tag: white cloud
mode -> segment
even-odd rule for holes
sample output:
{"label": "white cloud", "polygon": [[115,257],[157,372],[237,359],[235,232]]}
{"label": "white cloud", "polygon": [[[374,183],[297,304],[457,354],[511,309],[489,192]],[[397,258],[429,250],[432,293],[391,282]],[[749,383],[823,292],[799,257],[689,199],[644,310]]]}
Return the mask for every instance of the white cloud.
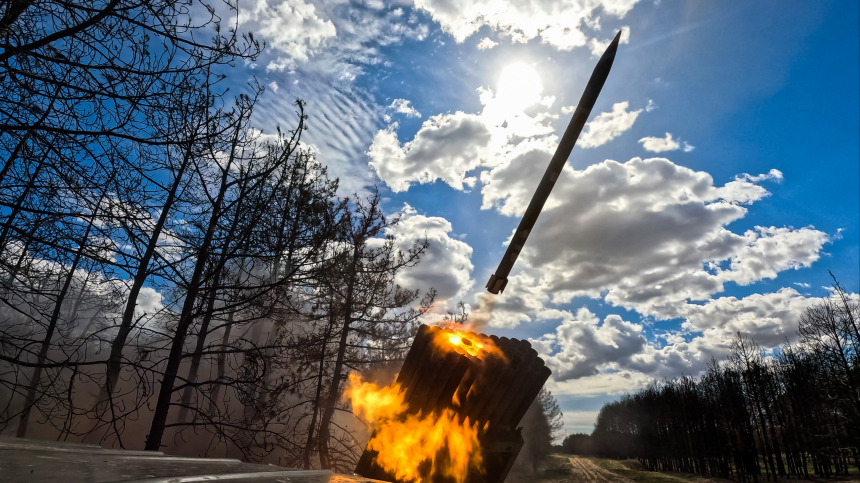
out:
{"label": "white cloud", "polygon": [[488,37],[485,37],[478,43],[477,48],[480,50],[487,50],[499,45],[499,44]]}
{"label": "white cloud", "polygon": [[728,202],[736,204],[750,204],[764,197],[769,196],[769,192],[764,188],[758,185],[742,179],[737,179],[727,183],[722,187],[718,189],[721,198]]}
{"label": "white cloud", "polygon": [[736,179],[741,179],[746,180],[753,183],[762,181],[767,180],[774,180],[778,182],[783,180],[783,173],[776,169],[772,169],[767,173],[753,176],[746,173],[736,176]]}
{"label": "white cloud", "polygon": [[562,106],[561,109],[562,114],[569,114],[574,112],[577,106],[573,105],[574,106]]}
{"label": "white cloud", "polygon": [[[612,41],[612,38],[599,41],[595,38],[589,39],[588,45],[591,51],[593,57],[600,57],[608,47]],[[628,44],[630,37],[630,26],[624,26],[621,30],[621,36],[619,40],[619,44]]]}
{"label": "white cloud", "polygon": [[718,271],[718,275],[722,280],[735,282],[742,285],[747,285],[763,279],[774,279],[780,271],[807,267],[820,258],[820,250],[823,244],[829,241],[829,237],[824,233],[809,227],[799,229],[770,227],[756,227],[755,230],[749,230],[743,236],[744,244],[732,255],[730,269]]}
{"label": "white cloud", "polygon": [[[679,317],[679,307],[689,300],[704,301],[723,290],[725,282],[747,284],[772,277],[787,269],[805,267],[817,260],[829,236],[813,228],[759,227],[738,235],[725,227],[746,215],[746,206],[770,195],[758,182],[782,177],[777,169],[758,176],[743,174],[722,186],[716,186],[709,174],[684,168],[662,158],[645,159],[634,158],[624,164],[609,160],[580,171],[566,165],[507,286],[517,288],[499,296],[490,323],[498,327],[513,327],[544,311],[549,303],[564,303],[576,296],[588,296],[659,318]],[[557,146],[557,137],[542,128],[542,121],[511,109],[502,95],[481,89],[484,109],[480,115],[459,113],[433,116],[410,142],[401,146],[393,130],[379,131],[368,154],[378,175],[396,191],[407,190],[411,182],[430,182],[440,179],[459,190],[476,183],[467,173],[481,166],[491,167],[480,174],[483,209],[494,208],[504,215],[521,217],[543,172],[534,166],[545,166]],[[587,146],[605,142],[630,127],[641,110],[629,112],[627,102],[614,105],[612,113],[602,113],[590,124]],[[677,143],[668,133],[663,143]],[[525,133],[519,139],[511,133]]]}
{"label": "white cloud", "polygon": [[645,108],[646,112],[650,112],[658,108],[659,107],[652,99],[648,99],[648,100],[647,104]]}
{"label": "white cloud", "polygon": [[581,307],[575,315],[568,312],[564,312],[564,318],[553,334],[544,335],[541,339],[531,340],[535,347],[546,348],[547,346],[553,349],[552,354],[540,354],[545,362],[553,371],[553,377],[559,381],[563,381],[597,375],[602,368],[612,364],[622,367],[629,365],[631,357],[642,352],[647,343],[646,339],[642,332],[642,325],[625,321],[617,315],[608,315],[602,323],[590,310]]}
{"label": "white cloud", "polygon": [[687,304],[682,309],[685,320],[682,327],[687,330],[702,332],[712,329],[722,333],[729,338],[739,331],[748,335],[764,347],[771,348],[781,344],[787,339],[792,341],[796,340],[796,332],[800,317],[808,306],[821,302],[822,298],[807,298],[791,288],[783,288],[773,293],[755,294],[739,299],[735,297],[723,297],[712,300],[703,305]]}
{"label": "white cloud", "polygon": [[[372,181],[372,174],[364,160],[364,153],[377,131],[381,108],[375,104],[372,95],[352,84],[337,82],[326,76],[305,73],[304,82],[289,84],[288,95],[277,95],[272,102],[261,103],[254,113],[256,126],[267,126],[266,132],[274,132],[274,126],[290,127],[295,125],[295,107],[293,103],[295,98],[306,99],[307,130],[301,139],[314,147],[314,151],[320,160],[328,167],[329,175],[340,179],[339,191],[340,195],[350,195],[357,192],[361,193]],[[288,89],[282,84],[281,89]]]}
{"label": "white cloud", "polygon": [[589,434],[593,431],[599,411],[564,411],[562,418],[563,426],[567,434],[580,433]]}
{"label": "white cloud", "polygon": [[403,17],[403,12],[400,8],[389,11],[368,9],[350,2],[319,3],[319,7],[329,17],[337,32],[336,38],[327,39],[320,49],[316,49],[312,61],[302,64],[303,68],[336,76],[346,81],[350,82],[364,72],[364,66],[382,64],[386,62],[380,47],[398,43],[407,38],[421,41],[428,36],[429,30],[426,25],[415,22],[408,22]]}
{"label": "white cloud", "polygon": [[[658,153],[681,149],[685,152],[689,152],[695,149],[695,147],[686,142],[683,142],[683,149],[681,143],[679,143],[677,139],[673,139],[673,135],[667,132],[664,138],[652,137],[646,137],[639,140],[638,142],[643,144],[643,148],[647,151]],[[647,107],[646,106],[646,112],[652,110]],[[779,174],[779,170],[771,170],[775,171]],[[649,99],[649,107],[651,102]],[[761,175],[765,177],[769,175]]]}
{"label": "white cloud", "polygon": [[443,0],[416,0],[415,6],[428,12],[435,21],[458,42],[462,42],[485,25],[516,42],[524,43],[539,37],[541,41],[561,50],[568,50],[586,45],[587,37],[581,30],[583,25],[591,24],[595,29],[598,24],[594,18],[598,12],[621,18],[632,9],[638,0],[565,0],[561,1],[545,0],[480,0],[465,2],[451,2]]}
{"label": "white cloud", "polygon": [[513,283],[520,288],[515,291],[506,291],[496,296],[489,321],[489,326],[505,328],[512,328],[530,320],[529,314],[535,314],[544,310],[545,303],[549,302],[549,298],[544,292],[537,288],[537,278],[528,274],[520,273],[509,277],[509,285]]}
{"label": "white cloud", "polygon": [[655,381],[654,377],[635,371],[622,370],[615,372],[602,372],[597,375],[563,381],[549,380],[546,387],[552,391],[554,395],[574,395],[584,397],[595,396],[618,395],[634,392],[645,387]]}
{"label": "white cloud", "polygon": [[297,66],[294,60],[288,57],[279,57],[276,59],[272,60],[267,64],[266,71],[270,72],[274,71],[279,72],[286,70],[293,73]]}
{"label": "white cloud", "polygon": [[421,115],[414,107],[410,105],[410,101],[405,99],[395,99],[388,107],[398,113],[404,114],[408,117],[421,117]]}
{"label": "white cloud", "polygon": [[273,92],[277,93],[279,87],[277,83],[277,82],[274,81],[268,84],[268,85],[272,90]]}
{"label": "white cloud", "polygon": [[319,17],[314,5],[306,3],[302,0],[285,0],[270,6],[267,0],[257,0],[253,5],[246,8],[240,9],[238,18],[240,29],[253,31],[266,39],[271,47],[287,54],[294,59],[305,61],[311,56],[324,40],[336,36],[336,29],[331,20],[325,20]]}
{"label": "white cloud", "polygon": [[[790,288],[784,288],[774,293],[754,294],[743,298],[725,297],[712,300],[703,305],[685,304],[681,306],[684,321],[681,330],[658,335],[667,342],[661,348],[657,340],[649,342],[643,334],[643,324],[627,322],[617,315],[607,315],[602,322],[589,310],[582,308],[574,314],[564,311],[555,311],[563,321],[554,331],[530,342],[553,370],[555,376],[548,386],[557,394],[588,395],[635,391],[651,381],[684,375],[698,375],[711,359],[724,360],[737,331],[746,334],[767,349],[777,347],[786,341],[795,342],[799,318],[810,305],[822,302],[824,298],[807,298]],[[859,294],[849,294],[849,298],[856,303],[860,298]]]}
{"label": "white cloud", "polygon": [[543,169],[535,169],[535,166],[547,166],[557,146],[557,139],[554,135],[541,138],[523,141],[510,150],[500,164],[491,170],[481,173],[482,190],[483,200],[482,209],[489,209],[495,207],[500,213],[511,216],[521,216],[529,202],[543,174]]}
{"label": "white cloud", "polygon": [[[576,296],[602,298],[610,303],[660,318],[679,317],[678,307],[688,300],[705,300],[722,291],[724,282],[744,284],[775,276],[779,271],[808,266],[819,258],[823,244],[828,241],[827,235],[811,227],[801,229],[762,227],[738,235],[724,227],[746,215],[747,210],[740,203],[751,203],[768,194],[766,190],[747,181],[733,181],[722,187],[715,186],[710,175],[679,166],[664,158],[633,159],[625,163],[608,160],[579,171],[565,167],[517,263],[517,269],[534,277],[536,282],[528,285],[552,296],[553,303],[564,303]],[[526,151],[482,175],[484,208],[494,207],[504,214],[518,216],[525,210],[541,173],[530,173],[528,167],[551,152],[551,146],[536,147]],[[513,292],[523,289],[512,278],[507,288]]]}
{"label": "white cloud", "polygon": [[426,238],[430,244],[417,266],[405,269],[399,273],[396,282],[407,288],[426,290],[432,287],[436,289],[441,306],[437,307],[440,311],[456,309],[453,305],[475,284],[470,275],[473,268],[471,261],[472,248],[466,243],[451,236],[452,227],[449,221],[441,217],[432,217],[419,214],[414,208],[406,203],[402,211],[403,215],[398,224],[390,230],[390,234],[395,235],[400,249],[405,250],[415,242]]}
{"label": "white cloud", "polygon": [[164,309],[162,294],[158,292],[150,287],[142,287],[138,295],[137,304],[135,307],[135,316],[140,317],[144,315],[153,315]]}
{"label": "white cloud", "polygon": [[[479,115],[460,112],[431,116],[422,126],[411,141],[401,145],[394,128],[378,131],[367,153],[370,158],[369,165],[384,182],[396,192],[407,190],[411,183],[431,183],[440,179],[459,191],[474,185],[478,178],[466,174],[480,166],[500,164],[509,157],[518,155],[524,144],[542,136],[554,142],[553,129],[547,123],[557,118],[543,111],[530,116],[523,111],[533,105],[548,107],[554,102],[554,97],[542,97],[540,81],[538,77],[525,85],[502,82],[498,92],[484,88],[478,88],[483,109]],[[521,69],[531,69],[527,65]]]}
{"label": "white cloud", "polygon": [[634,111],[627,111],[629,104],[626,100],[625,102],[615,103],[611,112],[604,112],[595,117],[592,121],[587,123],[578,141],[577,145],[583,148],[591,148],[603,145],[620,135],[631,128],[635,122],[642,109]]}
{"label": "white cloud", "polygon": [[276,125],[295,126],[293,98],[306,98],[310,129],[303,136],[318,148],[317,153],[329,168],[329,174],[340,178],[339,193],[345,195],[363,191],[375,181],[363,155],[377,131],[386,106],[377,105],[374,95],[353,83],[369,65],[384,65],[386,61],[381,47],[397,43],[407,38],[421,40],[429,34],[428,27],[416,18],[407,20],[402,8],[377,10],[380,2],[374,0],[366,5],[355,2],[312,2],[308,0],[251,0],[250,4],[242,7],[238,27],[241,32],[253,32],[255,37],[268,45],[259,62],[266,67],[267,73],[278,74],[272,78],[282,88],[290,85],[289,96],[257,107],[254,114],[254,124],[273,132]]}
{"label": "white cloud", "polygon": [[672,134],[667,132],[664,138],[652,137],[645,137],[639,140],[639,143],[643,144],[643,148],[647,151],[658,153],[680,149],[681,145],[677,141],[673,139]]}
{"label": "white cloud", "polygon": [[466,173],[484,162],[491,137],[489,129],[477,115],[457,112],[453,114],[443,114],[432,116],[424,122],[412,141],[401,146],[396,133],[392,130],[379,131],[374,138],[367,154],[371,159],[369,164],[394,192],[406,191],[411,182],[430,183],[440,179],[456,189],[462,190],[467,186],[473,186],[476,178],[466,178]]}

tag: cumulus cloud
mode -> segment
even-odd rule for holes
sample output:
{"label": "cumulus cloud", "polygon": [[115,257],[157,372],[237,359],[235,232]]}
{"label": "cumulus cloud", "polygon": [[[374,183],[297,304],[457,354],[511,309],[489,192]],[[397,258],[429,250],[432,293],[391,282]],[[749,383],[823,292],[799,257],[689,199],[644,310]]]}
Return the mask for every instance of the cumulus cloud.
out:
{"label": "cumulus cloud", "polygon": [[[609,160],[578,171],[566,165],[518,261],[518,269],[535,277],[537,282],[530,285],[551,296],[554,303],[564,303],[576,296],[602,298],[610,303],[660,318],[679,317],[678,307],[688,300],[705,300],[722,291],[725,282],[744,284],[775,276],[780,271],[808,266],[820,257],[822,246],[829,240],[826,234],[811,227],[801,228],[759,227],[739,235],[725,228],[748,212],[742,203],[750,203],[768,194],[763,188],[747,181],[736,180],[721,187],[715,186],[711,175],[677,165],[664,158],[634,159],[624,163]],[[536,157],[544,157],[551,151],[550,146],[530,150],[482,175],[484,208],[494,207],[503,213],[517,216],[525,210],[537,181],[536,176],[529,176],[526,166]],[[522,289],[512,278],[508,289],[514,291]]]}
{"label": "cumulus cloud", "polygon": [[279,87],[277,83],[277,82],[274,81],[268,84],[268,85],[272,90],[273,92],[277,93]]}
{"label": "cumulus cloud", "polygon": [[587,45],[588,38],[582,30],[583,26],[589,26],[595,30],[599,29],[599,23],[595,18],[599,12],[621,18],[632,9],[638,0],[605,0],[601,1],[581,0],[554,1],[550,0],[481,0],[466,2],[452,2],[441,0],[416,0],[415,7],[427,11],[433,19],[440,24],[441,28],[453,36],[457,42],[462,42],[482,27],[487,26],[516,42],[524,43],[539,37],[541,41],[561,50],[569,50]]}
{"label": "cumulus cloud", "polygon": [[477,48],[480,50],[487,50],[499,45],[499,44],[488,37],[485,37],[478,43]]}
{"label": "cumulus cloud", "polygon": [[387,107],[393,110],[398,113],[404,114],[408,117],[421,117],[421,114],[412,106],[410,101],[405,99],[396,99]]}
{"label": "cumulus cloud", "polygon": [[369,164],[394,192],[406,191],[411,182],[430,183],[440,179],[456,189],[462,190],[467,186],[473,186],[477,178],[466,177],[466,173],[478,166],[485,160],[491,135],[487,125],[476,115],[459,112],[452,114],[443,114],[432,116],[424,122],[412,141],[401,146],[396,133],[391,129],[380,131],[375,136],[367,154],[371,160]]}
{"label": "cumulus cloud", "polygon": [[754,176],[746,173],[736,176],[736,179],[741,180],[745,180],[753,183],[762,181],[767,180],[774,180],[778,182],[783,180],[783,173],[776,169],[772,169],[767,173],[761,174]]}
{"label": "cumulus cloud", "polygon": [[[502,83],[497,92],[486,88],[478,89],[483,109],[479,114],[458,113],[433,115],[424,123],[411,141],[401,145],[394,128],[390,127],[377,133],[367,153],[370,158],[369,165],[394,192],[406,191],[412,183],[431,183],[440,179],[458,191],[474,185],[478,178],[467,174],[478,167],[496,165],[513,156],[517,156],[524,142],[547,138],[554,142],[553,129],[548,123],[556,118],[545,111],[532,115],[526,114],[525,109],[535,105],[550,107],[555,99],[541,96],[542,87],[538,79],[523,86],[513,83]],[[521,69],[531,69],[528,65]]]}
{"label": "cumulus cloud", "polygon": [[718,270],[717,275],[723,280],[736,282],[741,285],[747,285],[763,279],[774,279],[780,271],[807,267],[820,258],[820,250],[823,244],[829,241],[829,235],[810,227],[800,229],[771,227],[756,227],[743,235],[744,243],[732,256],[729,270]]}
{"label": "cumulus cloud", "polygon": [[[688,339],[676,340],[661,348],[649,346],[640,355],[632,357],[633,363],[628,368],[649,373],[658,377],[671,377],[683,374],[695,374],[703,371],[710,359],[724,360],[729,350],[731,343],[737,332],[745,333],[766,349],[778,347],[787,340],[792,343],[797,340],[796,332],[800,317],[809,306],[823,302],[825,298],[804,296],[791,288],[782,288],[776,292],[750,295],[742,298],[724,297],[711,300],[704,304],[685,304],[681,311],[685,320],[682,325],[682,331],[696,336],[688,335]],[[856,303],[860,298],[859,294],[848,294],[849,298]]]}
{"label": "cumulus cloud", "polygon": [[[518,289],[498,298],[490,325],[511,328],[529,319],[549,303],[563,303],[577,296],[599,297],[613,304],[660,318],[679,317],[678,306],[689,300],[703,301],[724,290],[724,283],[748,284],[775,276],[783,270],[811,266],[830,237],[814,228],[758,227],[738,235],[725,227],[746,215],[746,206],[771,194],[757,182],[782,179],[778,169],[761,175],[743,174],[722,186],[715,185],[711,175],[681,167],[664,158],[632,159],[625,164],[609,160],[580,171],[566,165],[518,264],[518,268],[508,285]],[[487,89],[480,91],[484,110],[479,114],[441,114],[427,120],[411,142],[401,145],[393,128],[378,132],[368,153],[371,167],[395,191],[407,190],[410,184],[441,180],[460,190],[477,182],[467,174],[478,167],[490,167],[480,173],[482,209],[495,209],[505,215],[521,217],[543,172],[534,166],[544,166],[555,151],[558,139],[546,129],[538,115],[531,117],[511,109],[502,96]],[[611,113],[602,113],[591,123],[587,145],[603,142],[630,126],[641,110],[629,112],[627,102],[615,104]],[[677,142],[667,133],[664,144]]]}
{"label": "cumulus cloud", "polygon": [[[589,40],[588,45],[591,51],[593,57],[600,57],[612,42],[612,38],[606,39],[602,41],[598,41],[595,37]],[[619,39],[619,44],[628,44],[630,37],[630,26],[624,26],[621,30],[621,35]]]}
{"label": "cumulus cloud", "polygon": [[555,394],[575,395],[584,397],[595,396],[618,395],[634,392],[647,386],[655,381],[655,377],[634,371],[623,370],[615,372],[604,372],[591,376],[563,381],[549,380],[546,387]]}
{"label": "cumulus cloud", "polygon": [[577,145],[583,148],[591,148],[603,145],[614,139],[631,128],[635,122],[642,109],[634,111],[628,111],[629,103],[627,101],[613,104],[612,111],[602,113],[595,117],[592,121],[587,123],[578,141]]}
{"label": "cumulus cloud", "polygon": [[267,63],[266,70],[268,72],[274,72],[272,71],[281,72],[287,70],[292,73],[297,67],[296,62],[292,58],[286,57],[279,57]]}
{"label": "cumulus cloud", "polygon": [[521,273],[509,277],[509,285],[513,282],[519,288],[515,291],[509,290],[495,296],[492,313],[488,316],[488,324],[493,327],[512,328],[530,320],[529,314],[535,314],[545,310],[544,305],[549,302],[549,297],[537,287],[537,278],[529,274]]}
{"label": "cumulus cloud", "polygon": [[[811,305],[822,302],[824,298],[805,297],[790,287],[771,293],[753,294],[743,298],[725,297],[711,300],[704,304],[683,304],[680,311],[684,320],[680,331],[661,334],[658,338],[667,342],[661,347],[658,340],[647,341],[642,324],[624,321],[619,315],[607,315],[602,322],[585,307],[574,313],[556,310],[554,315],[563,321],[553,332],[529,341],[553,370],[554,378],[551,386],[570,394],[613,393],[630,391],[651,381],[683,375],[695,375],[704,370],[711,359],[724,360],[737,331],[746,334],[767,349],[779,346],[787,340],[794,343],[800,315]],[[848,294],[852,302],[860,301],[860,294]],[[586,387],[601,384],[595,390]]]}
{"label": "cumulus cloud", "polygon": [[671,134],[667,132],[664,138],[652,137],[645,137],[639,140],[639,143],[643,144],[643,148],[647,151],[658,153],[680,149],[681,145],[674,139]]}
{"label": "cumulus cloud", "polygon": [[780,345],[787,339],[796,340],[796,331],[800,317],[808,306],[821,302],[822,298],[807,298],[791,288],[783,288],[773,293],[755,294],[739,299],[735,297],[720,297],[702,305],[690,304],[685,305],[682,310],[685,320],[682,327],[687,330],[702,332],[712,329],[720,331],[729,337],[739,331],[748,335],[763,346],[768,348]]}
{"label": "cumulus cloud", "polygon": [[162,294],[150,287],[142,287],[138,295],[137,302],[135,309],[135,316],[138,317],[145,315],[152,315],[157,313],[164,309]]}
{"label": "cumulus cloud", "polygon": [[482,190],[483,200],[482,209],[489,209],[495,207],[500,213],[511,216],[522,216],[543,174],[543,169],[535,169],[535,166],[546,166],[551,158],[557,146],[557,139],[554,135],[541,138],[527,140],[516,145],[507,155],[500,164],[491,170],[481,173]]}
{"label": "cumulus cloud", "polygon": [[336,76],[342,80],[351,81],[363,72],[363,66],[381,63],[380,47],[401,41],[404,38],[423,40],[429,33],[427,26],[417,22],[407,22],[400,8],[386,12],[371,5],[364,6],[353,2],[324,3],[315,5],[304,0],[252,0],[252,4],[240,10],[238,20],[240,30],[253,32],[257,38],[265,40],[274,56],[268,60],[267,71],[295,70],[299,65],[304,69]]}
{"label": "cumulus cloud", "polygon": [[318,16],[315,6],[300,0],[285,0],[270,6],[268,0],[257,0],[254,4],[240,10],[238,19],[241,30],[250,30],[266,38],[271,47],[287,54],[291,57],[298,60],[307,60],[324,40],[336,36],[336,29],[331,20],[324,20]]}
{"label": "cumulus cloud", "polygon": [[445,303],[458,300],[475,284],[470,275],[473,268],[471,261],[472,249],[467,243],[452,237],[452,227],[449,221],[441,217],[426,216],[419,213],[407,203],[402,210],[403,215],[398,224],[389,230],[389,234],[394,235],[401,249],[406,249],[412,246],[414,242],[426,239],[430,244],[418,265],[399,272],[396,282],[405,287],[425,290],[432,286],[438,293],[438,299],[443,305],[438,310],[454,309]]}
{"label": "cumulus cloud", "polygon": [[625,321],[617,315],[609,315],[602,322],[586,308],[580,308],[575,315],[568,312],[564,313],[564,318],[553,334],[548,334],[539,339],[529,341],[537,348],[553,350],[552,354],[542,353],[542,357],[553,372],[554,379],[564,381],[598,374],[601,368],[611,364],[623,367],[629,364],[632,356],[641,353],[647,342],[642,332],[642,325]]}

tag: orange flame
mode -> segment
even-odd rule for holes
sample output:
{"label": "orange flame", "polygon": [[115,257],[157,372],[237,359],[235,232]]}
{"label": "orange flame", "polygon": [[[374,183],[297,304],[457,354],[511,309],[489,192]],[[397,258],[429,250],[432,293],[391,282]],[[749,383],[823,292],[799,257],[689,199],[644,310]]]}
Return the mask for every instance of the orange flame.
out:
{"label": "orange flame", "polygon": [[360,377],[354,374],[349,374],[349,383],[343,394],[343,399],[350,399],[355,414],[372,424],[381,418],[389,418],[393,415],[401,413],[406,410],[399,384],[395,382],[388,386],[380,388],[376,384],[361,382]]}
{"label": "orange flame", "polygon": [[452,479],[458,483],[463,483],[470,469],[480,470],[482,459],[479,445],[477,424],[471,425],[467,417],[462,423],[453,411],[446,409],[440,414],[433,413],[424,416],[405,414],[406,408],[400,387],[397,383],[381,388],[372,383],[362,382],[358,376],[350,373],[348,386],[343,397],[351,401],[354,412],[375,426],[375,432],[368,444],[368,449],[378,452],[376,463],[399,481],[431,481],[434,476],[443,476]]}
{"label": "orange flame", "polygon": [[466,332],[459,329],[459,323],[455,326],[451,327],[451,331],[443,330],[438,332],[433,341],[435,346],[439,349],[445,351],[460,349],[470,356],[477,357],[481,359],[485,359],[491,355],[502,359],[506,359],[503,352],[496,346],[492,339],[472,332]]}

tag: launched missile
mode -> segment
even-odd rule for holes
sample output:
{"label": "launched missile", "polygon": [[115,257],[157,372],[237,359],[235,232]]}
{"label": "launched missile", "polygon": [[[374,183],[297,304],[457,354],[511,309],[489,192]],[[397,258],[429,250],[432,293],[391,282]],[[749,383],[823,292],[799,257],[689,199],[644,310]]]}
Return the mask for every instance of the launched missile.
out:
{"label": "launched missile", "polygon": [[594,70],[570,122],[550,162],[496,271],[487,282],[486,287],[490,293],[497,294],[503,291],[508,281],[508,276],[534,225],[584,126],[607,78],[615,57],[621,33],[619,32],[601,57]]}

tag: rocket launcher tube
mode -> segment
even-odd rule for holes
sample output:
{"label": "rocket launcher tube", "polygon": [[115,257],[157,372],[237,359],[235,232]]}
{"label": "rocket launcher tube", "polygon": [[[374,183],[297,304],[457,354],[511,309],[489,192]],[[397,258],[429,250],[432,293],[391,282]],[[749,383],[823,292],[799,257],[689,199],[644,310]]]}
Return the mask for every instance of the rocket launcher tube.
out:
{"label": "rocket launcher tube", "polygon": [[570,122],[546,170],[496,271],[490,278],[486,286],[489,292],[497,294],[503,291],[507,283],[507,278],[534,225],[580,134],[588,118],[600,92],[607,78],[615,57],[621,33],[619,32],[602,56],[596,66]]}

